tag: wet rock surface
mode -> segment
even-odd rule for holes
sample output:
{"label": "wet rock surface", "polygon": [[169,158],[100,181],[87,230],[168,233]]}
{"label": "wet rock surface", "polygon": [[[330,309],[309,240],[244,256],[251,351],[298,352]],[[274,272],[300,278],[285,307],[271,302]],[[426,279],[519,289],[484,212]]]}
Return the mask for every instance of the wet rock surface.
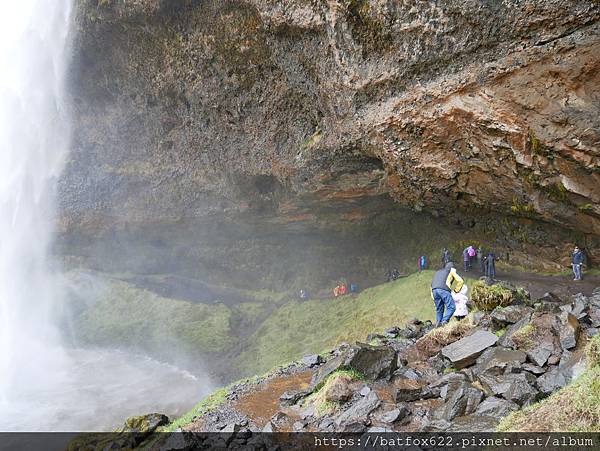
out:
{"label": "wet rock surface", "polygon": [[475,361],[480,354],[486,349],[496,344],[498,337],[489,331],[483,330],[476,330],[473,334],[463,338],[443,348],[441,352],[443,356],[451,361],[455,367],[460,368],[468,366]]}

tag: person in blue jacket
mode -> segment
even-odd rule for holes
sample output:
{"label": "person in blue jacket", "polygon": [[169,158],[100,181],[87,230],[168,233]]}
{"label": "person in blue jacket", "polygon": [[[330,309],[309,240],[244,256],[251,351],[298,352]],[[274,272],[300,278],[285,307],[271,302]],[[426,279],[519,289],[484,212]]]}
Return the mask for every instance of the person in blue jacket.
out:
{"label": "person in blue jacket", "polygon": [[574,276],[575,276],[574,281],[578,281],[582,280],[582,266],[584,262],[584,254],[578,246],[575,246],[572,256],[572,265]]}

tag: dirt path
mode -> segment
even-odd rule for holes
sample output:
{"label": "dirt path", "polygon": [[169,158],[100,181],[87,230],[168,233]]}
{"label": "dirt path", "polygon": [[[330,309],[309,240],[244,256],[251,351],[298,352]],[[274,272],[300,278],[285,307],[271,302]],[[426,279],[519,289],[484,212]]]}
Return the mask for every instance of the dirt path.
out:
{"label": "dirt path", "polygon": [[[313,371],[306,371],[297,374],[276,378],[266,384],[260,389],[250,393],[240,398],[237,402],[232,405],[234,409],[251,419],[254,424],[262,429],[272,417],[281,410],[279,397],[286,391],[293,392],[303,390],[309,387]],[[291,412],[284,412],[288,414]]]}
{"label": "dirt path", "polygon": [[[552,292],[560,297],[568,298],[571,295],[579,293],[589,296],[596,287],[600,287],[600,276],[584,276],[583,281],[574,281],[572,275],[555,275],[551,276],[534,273],[529,273],[508,268],[498,268],[496,276],[497,280],[504,280],[526,289],[531,293],[532,298],[540,297],[548,292]],[[474,278],[481,277],[480,271],[473,271],[465,273],[459,270],[459,274]]]}

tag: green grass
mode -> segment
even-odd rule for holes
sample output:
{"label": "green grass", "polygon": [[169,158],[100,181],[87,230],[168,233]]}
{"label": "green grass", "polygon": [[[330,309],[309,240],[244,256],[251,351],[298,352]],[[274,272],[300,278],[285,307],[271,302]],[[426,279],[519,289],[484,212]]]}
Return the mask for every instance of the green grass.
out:
{"label": "green grass", "polygon": [[264,371],[281,362],[293,360],[309,353],[317,353],[333,347],[342,342],[364,341],[369,333],[382,331],[391,326],[402,325],[411,317],[416,317],[422,320],[433,319],[435,315],[433,302],[430,296],[430,285],[433,271],[425,271],[396,281],[368,289],[356,296],[347,295],[337,299],[311,300],[303,302],[293,301],[284,305],[271,314],[256,332],[248,338],[248,343],[237,363],[238,368],[245,373],[250,374]]}
{"label": "green grass", "polygon": [[111,280],[107,282],[99,299],[92,305],[82,310],[74,322],[75,331],[79,340],[92,345],[129,347],[154,352],[159,350],[179,349],[194,354],[226,351],[235,343],[230,326],[232,311],[224,304],[199,304],[162,297],[120,281]]}

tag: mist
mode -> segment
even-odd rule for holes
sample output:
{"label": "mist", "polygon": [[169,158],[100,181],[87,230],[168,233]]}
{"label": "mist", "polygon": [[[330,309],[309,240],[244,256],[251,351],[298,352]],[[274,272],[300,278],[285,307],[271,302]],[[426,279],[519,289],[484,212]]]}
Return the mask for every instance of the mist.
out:
{"label": "mist", "polygon": [[130,415],[154,411],[177,415],[189,408],[211,389],[211,382],[202,375],[188,373],[175,366],[142,355],[111,348],[79,348],[64,327],[69,308],[66,298],[70,288],[50,250],[55,234],[57,181],[68,158],[71,139],[70,115],[66,97],[65,74],[69,64],[68,52],[70,36],[71,1],[65,0],[24,0],[17,2],[3,2],[0,13],[0,147],[0,250],[0,431],[55,431],[112,430]]}

